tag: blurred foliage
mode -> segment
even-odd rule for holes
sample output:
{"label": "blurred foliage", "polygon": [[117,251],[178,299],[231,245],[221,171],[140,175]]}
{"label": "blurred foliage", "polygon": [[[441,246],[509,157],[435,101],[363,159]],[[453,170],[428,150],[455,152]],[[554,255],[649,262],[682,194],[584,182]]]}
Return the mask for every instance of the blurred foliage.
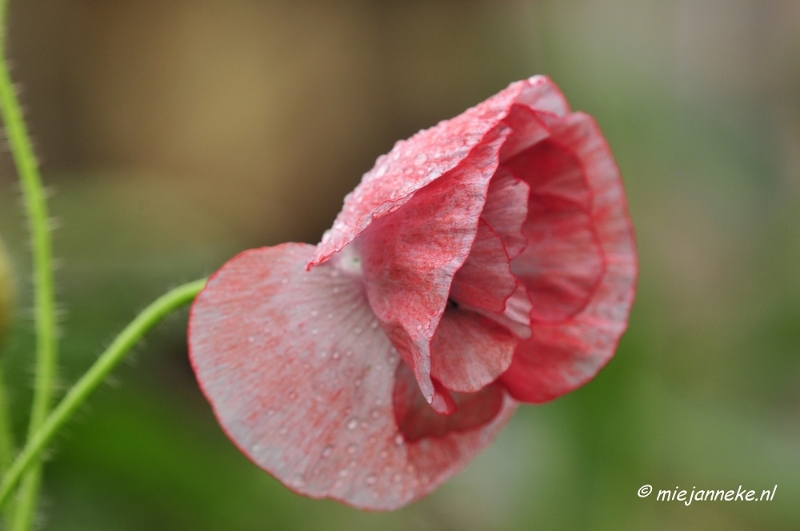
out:
{"label": "blurred foliage", "polygon": [[[167,320],[60,436],[46,470],[41,528],[56,531],[92,529],[141,530],[385,529],[389,530],[658,529],[792,530],[800,528],[800,299],[800,3],[776,2],[583,0],[574,2],[538,1],[249,1],[245,2],[56,0],[12,4],[11,51],[48,183],[56,186],[51,208],[64,225],[55,235],[63,334],[62,382],[73,382],[136,312],[169,287],[209,274],[241,249],[289,240],[315,242],[331,223],[345,195],[394,141],[460,112],[517,79],[545,72],[561,86],[573,106],[596,116],[618,159],[637,231],[642,274],[630,325],[613,362],[589,385],[548,405],[522,408],[496,442],[459,476],[429,497],[395,513],[363,513],[332,502],[301,499],[247,461],[223,436],[197,386],[185,356],[185,315]],[[4,354],[16,432],[23,434],[30,397],[32,337],[30,287],[20,281],[17,310]],[[0,156],[0,225],[16,271],[29,270],[26,235],[10,161]],[[644,483],[660,489],[778,488],[773,502],[665,503],[635,495]]]}

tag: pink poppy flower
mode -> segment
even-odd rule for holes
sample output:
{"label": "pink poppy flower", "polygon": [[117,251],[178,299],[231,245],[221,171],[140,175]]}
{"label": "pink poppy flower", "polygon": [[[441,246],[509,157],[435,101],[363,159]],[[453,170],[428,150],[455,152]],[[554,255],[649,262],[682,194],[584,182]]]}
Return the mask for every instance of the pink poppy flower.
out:
{"label": "pink poppy flower", "polygon": [[211,279],[192,307],[189,337],[190,357],[200,384],[225,432],[247,457],[301,495],[332,498],[360,508],[382,510],[398,508],[429,493],[461,468],[496,437],[519,403],[549,401],[584,384],[610,359],[627,324],[637,270],[633,233],[618,170],[595,121],[586,114],[572,113],[558,88],[544,76],[515,83],[479,105],[395,145],[344,200],[344,208],[318,246],[292,243],[246,251],[226,263]]}

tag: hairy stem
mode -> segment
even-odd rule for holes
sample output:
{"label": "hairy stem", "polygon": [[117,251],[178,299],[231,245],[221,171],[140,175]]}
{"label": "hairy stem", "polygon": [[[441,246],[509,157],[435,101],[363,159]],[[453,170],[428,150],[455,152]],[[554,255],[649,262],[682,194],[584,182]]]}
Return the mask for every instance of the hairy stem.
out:
{"label": "hairy stem", "polygon": [[84,375],[80,378],[46,419],[41,427],[28,440],[25,447],[8,470],[0,486],[0,509],[6,503],[15,486],[27,469],[36,463],[43,450],[59,429],[86,400],[89,396],[138,341],[144,335],[167,315],[173,311],[191,302],[205,285],[205,279],[186,284],[174,289],[162,296],[152,303],[135,318],[119,335]]}
{"label": "hairy stem", "polygon": [[[33,258],[34,300],[36,340],[36,369],[33,400],[28,433],[29,438],[40,428],[50,409],[57,367],[57,347],[51,236],[49,231],[47,206],[37,162],[10,75],[5,57],[7,1],[0,0],[0,83],[0,107],[10,148],[21,182],[24,202],[30,228]],[[38,494],[41,473],[39,465],[29,470],[21,488],[12,529],[22,531],[30,528]]]}

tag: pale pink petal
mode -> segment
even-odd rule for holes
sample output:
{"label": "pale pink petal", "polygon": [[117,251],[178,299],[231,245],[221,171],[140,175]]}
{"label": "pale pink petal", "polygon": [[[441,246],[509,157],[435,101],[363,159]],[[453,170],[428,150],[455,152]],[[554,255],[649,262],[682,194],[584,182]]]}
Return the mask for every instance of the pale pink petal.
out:
{"label": "pale pink petal", "polygon": [[560,323],[535,322],[531,339],[518,345],[510,369],[501,377],[501,381],[515,398],[528,402],[543,402],[551,400],[584,384],[596,374],[612,357],[618,342],[627,325],[628,316],[633,301],[637,272],[637,261],[632,227],[618,170],[607,145],[593,119],[581,113],[575,113],[553,128],[553,138],[562,145],[569,147],[581,163],[591,196],[590,218],[604,258],[604,272],[589,301],[579,313]]}
{"label": "pale pink petal", "polygon": [[515,346],[519,340],[504,327],[487,318],[470,311],[448,307],[443,314],[431,346],[431,375],[449,390],[467,393],[473,393],[483,388],[498,378],[511,364]]}
{"label": "pale pink petal", "polygon": [[475,148],[460,166],[419,191],[398,211],[376,221],[353,243],[362,259],[364,279],[369,302],[390,339],[406,361],[413,368],[424,396],[439,412],[446,412],[434,398],[434,388],[430,378],[430,343],[447,302],[453,277],[466,260],[477,234],[480,214],[484,205],[490,180],[498,165],[498,151],[509,131],[504,126],[489,132],[485,141]]}
{"label": "pale pink petal", "polygon": [[522,253],[527,245],[527,239],[522,230],[527,216],[529,192],[528,184],[512,175],[508,170],[501,166],[491,180],[485,205],[481,215],[482,219],[485,220],[502,242],[510,259],[517,257]]}
{"label": "pale pink petal", "polygon": [[483,408],[479,420],[468,404],[461,422],[430,433],[417,433],[418,438],[407,438],[396,423],[393,396],[396,372],[403,363],[380,328],[369,307],[360,280],[333,261],[307,272],[304,266],[313,255],[314,247],[301,244],[289,244],[244,252],[230,261],[212,277],[191,308],[189,340],[190,357],[200,384],[225,432],[246,456],[300,494],[331,498],[362,508],[380,510],[395,509],[429,493],[459,470],[495,437],[513,411],[514,402],[505,396],[500,410]]}
{"label": "pale pink petal", "polygon": [[453,277],[450,293],[450,299],[459,303],[501,314],[505,309],[507,300],[515,291],[517,282],[511,271],[508,255],[502,242],[491,228],[484,220],[480,218],[477,234],[466,261]]}
{"label": "pale pink petal", "polygon": [[587,181],[585,163],[575,152],[571,144],[554,131],[553,136],[511,159],[504,165],[517,177],[528,183],[530,187],[528,218],[523,228],[528,244],[524,252],[512,261],[512,269],[517,277],[529,290],[533,307],[532,318],[537,321],[562,321],[577,313],[588,303],[604,272],[604,257],[591,215],[592,195]]}

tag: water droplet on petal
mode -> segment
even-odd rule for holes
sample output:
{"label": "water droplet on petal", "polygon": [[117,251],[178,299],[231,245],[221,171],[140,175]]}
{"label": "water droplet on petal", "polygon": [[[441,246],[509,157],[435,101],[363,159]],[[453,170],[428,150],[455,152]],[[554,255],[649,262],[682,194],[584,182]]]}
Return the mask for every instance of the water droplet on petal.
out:
{"label": "water droplet on petal", "polygon": [[341,356],[340,355],[338,352],[334,352],[332,356],[333,359],[336,360],[340,359]]}
{"label": "water droplet on petal", "polygon": [[379,326],[377,321],[373,321],[370,326],[371,329],[374,330],[378,328],[378,326]]}
{"label": "water droplet on petal", "polygon": [[333,451],[333,447],[329,445],[328,445],[323,448],[322,455],[323,458],[329,458]]}
{"label": "water droplet on petal", "polygon": [[364,430],[368,429],[369,425],[368,422],[362,420],[361,425],[362,430]]}
{"label": "water droplet on petal", "polygon": [[288,398],[291,400],[295,400],[297,397],[297,393],[293,391],[289,393]]}
{"label": "water droplet on petal", "polygon": [[334,294],[338,294],[340,290],[340,288],[338,287],[334,287],[332,291],[333,291]]}
{"label": "water droplet on petal", "polygon": [[287,278],[283,278],[281,281],[281,284],[286,284],[288,283],[288,279]]}
{"label": "water droplet on petal", "polygon": [[355,444],[351,444],[347,446],[346,451],[349,455],[353,455],[356,453],[357,449],[357,445]]}
{"label": "water droplet on petal", "polygon": [[255,341],[255,337],[253,336],[249,336],[248,338],[248,342],[250,343],[254,343]]}
{"label": "water droplet on petal", "polygon": [[427,160],[427,156],[424,153],[420,153],[415,157],[414,162],[416,165],[420,165],[424,164]]}
{"label": "water droplet on petal", "polygon": [[388,456],[388,451],[384,450],[380,452],[380,458],[382,459],[386,459]]}
{"label": "water droplet on petal", "polygon": [[327,358],[327,352],[323,351],[322,350],[319,354],[320,357],[324,359],[325,358]]}
{"label": "water droplet on petal", "polygon": [[404,443],[404,439],[402,435],[398,433],[395,437],[394,440],[395,445],[399,446],[403,444]]}
{"label": "water droplet on petal", "polygon": [[279,435],[285,435],[288,433],[288,429],[287,427],[283,427],[279,429]]}
{"label": "water droplet on petal", "polygon": [[371,413],[371,417],[374,419],[375,419],[379,418],[380,414],[379,410],[375,409],[373,409]]}
{"label": "water droplet on petal", "polygon": [[318,311],[317,310],[313,310],[310,312],[312,317],[316,317],[318,315]]}
{"label": "water droplet on petal", "polygon": [[317,335],[318,333],[318,329],[312,329],[311,332],[312,335]]}
{"label": "water droplet on petal", "polygon": [[358,425],[358,420],[354,418],[350,420],[347,424],[347,429],[352,431],[356,429]]}
{"label": "water droplet on petal", "polygon": [[375,475],[371,474],[366,478],[366,484],[371,486],[377,483],[377,478]]}
{"label": "water droplet on petal", "polygon": [[355,387],[360,387],[362,384],[362,379],[358,378],[359,379],[356,379],[354,383]]}
{"label": "water droplet on petal", "polygon": [[339,476],[342,478],[346,477],[349,473],[350,472],[346,469],[342,469],[339,473]]}
{"label": "water droplet on petal", "polygon": [[354,330],[354,334],[356,335],[360,335],[362,331],[363,330],[359,327],[356,327]]}
{"label": "water droplet on petal", "polygon": [[392,480],[395,482],[400,482],[402,478],[402,476],[398,473],[397,473],[393,475]]}

